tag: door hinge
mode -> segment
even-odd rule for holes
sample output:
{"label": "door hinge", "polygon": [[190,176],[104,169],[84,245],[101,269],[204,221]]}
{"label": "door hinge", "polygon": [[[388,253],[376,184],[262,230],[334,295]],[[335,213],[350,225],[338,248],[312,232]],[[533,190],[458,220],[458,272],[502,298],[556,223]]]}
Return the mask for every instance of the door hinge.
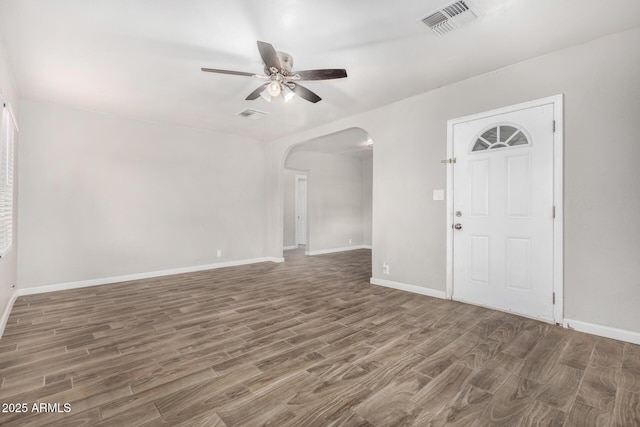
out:
{"label": "door hinge", "polygon": [[556,216],[556,208],[554,205],[552,208],[552,218],[554,218],[555,220]]}
{"label": "door hinge", "polygon": [[454,157],[455,158],[444,159],[446,160],[441,160],[441,163],[448,164],[455,164],[456,162],[456,158]]}
{"label": "door hinge", "polygon": [[554,293],[553,291],[552,296],[552,304],[555,305],[556,301],[555,291]]}
{"label": "door hinge", "polygon": [[555,134],[556,128],[556,122],[554,119],[552,122],[552,130]]}

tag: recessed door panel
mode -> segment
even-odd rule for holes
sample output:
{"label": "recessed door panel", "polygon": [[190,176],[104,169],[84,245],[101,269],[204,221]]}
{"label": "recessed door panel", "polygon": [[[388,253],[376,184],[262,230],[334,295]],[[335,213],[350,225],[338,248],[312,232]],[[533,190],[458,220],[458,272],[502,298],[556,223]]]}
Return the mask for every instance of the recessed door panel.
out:
{"label": "recessed door panel", "polygon": [[484,217],[488,216],[489,195],[489,159],[483,159],[481,160],[474,160],[469,162],[469,184],[470,206],[471,210],[469,215],[477,217]]}
{"label": "recessed door panel", "polygon": [[506,244],[506,261],[505,266],[507,279],[506,284],[508,288],[531,292],[532,281],[531,268],[532,265],[531,238],[507,237]]}
{"label": "recessed door panel", "polygon": [[470,236],[469,240],[470,278],[473,282],[486,285],[489,281],[489,260],[488,256],[489,250],[489,236],[480,236],[476,235],[474,236]]}
{"label": "recessed door panel", "polygon": [[506,175],[505,184],[507,187],[506,196],[507,216],[515,218],[527,218],[530,216],[531,198],[531,178],[530,153],[520,155],[508,156],[506,160]]}

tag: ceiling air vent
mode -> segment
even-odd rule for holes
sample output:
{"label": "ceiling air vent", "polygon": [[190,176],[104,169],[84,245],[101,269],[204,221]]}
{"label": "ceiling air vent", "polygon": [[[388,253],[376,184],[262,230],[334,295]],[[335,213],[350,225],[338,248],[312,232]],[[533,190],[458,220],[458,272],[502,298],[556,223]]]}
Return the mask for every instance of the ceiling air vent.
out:
{"label": "ceiling air vent", "polygon": [[248,108],[236,114],[240,116],[240,117],[244,117],[252,120],[256,120],[268,114],[268,113],[261,111],[249,108]]}
{"label": "ceiling air vent", "polygon": [[480,16],[479,10],[471,4],[469,0],[459,0],[448,4],[418,20],[426,25],[434,32],[439,35],[442,35],[460,27],[468,22],[473,20]]}

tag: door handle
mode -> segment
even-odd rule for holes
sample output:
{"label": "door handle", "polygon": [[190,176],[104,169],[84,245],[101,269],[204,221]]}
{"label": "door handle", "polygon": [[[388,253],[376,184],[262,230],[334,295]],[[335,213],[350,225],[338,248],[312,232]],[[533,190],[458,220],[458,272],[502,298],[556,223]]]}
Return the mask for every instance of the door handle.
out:
{"label": "door handle", "polygon": [[461,230],[462,229],[462,225],[459,223],[455,223],[457,224],[453,225],[453,228],[457,230]]}

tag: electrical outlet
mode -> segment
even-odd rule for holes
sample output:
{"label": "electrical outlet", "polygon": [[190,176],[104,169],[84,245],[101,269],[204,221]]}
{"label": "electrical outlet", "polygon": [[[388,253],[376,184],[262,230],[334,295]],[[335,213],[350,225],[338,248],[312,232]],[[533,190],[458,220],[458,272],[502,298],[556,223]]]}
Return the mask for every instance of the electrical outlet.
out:
{"label": "electrical outlet", "polygon": [[217,256],[218,258],[222,257],[222,251],[223,250],[219,249],[217,251]]}
{"label": "electrical outlet", "polygon": [[349,238],[348,241],[348,242],[351,246],[352,242],[352,238]]}
{"label": "electrical outlet", "polygon": [[390,267],[388,263],[387,262],[383,262],[382,271],[383,269],[383,274],[388,275],[390,274]]}

